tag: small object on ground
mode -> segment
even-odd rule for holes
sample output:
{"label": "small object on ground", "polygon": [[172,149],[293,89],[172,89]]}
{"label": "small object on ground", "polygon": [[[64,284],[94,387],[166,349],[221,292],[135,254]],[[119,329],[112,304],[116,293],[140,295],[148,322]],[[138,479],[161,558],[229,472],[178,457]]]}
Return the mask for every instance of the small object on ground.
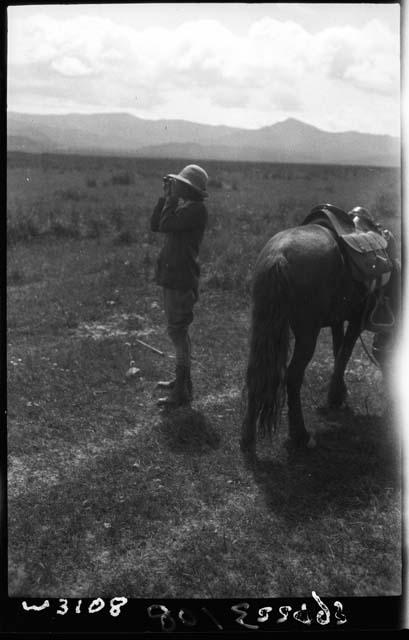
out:
{"label": "small object on ground", "polygon": [[135,338],[134,339],[134,340],[143,346],[144,346],[150,350],[162,356],[164,356],[164,353],[139,339]]}
{"label": "small object on ground", "polygon": [[128,377],[134,376],[135,375],[140,372],[140,369],[135,366],[135,362],[132,360],[131,360],[129,369],[127,370],[126,375]]}

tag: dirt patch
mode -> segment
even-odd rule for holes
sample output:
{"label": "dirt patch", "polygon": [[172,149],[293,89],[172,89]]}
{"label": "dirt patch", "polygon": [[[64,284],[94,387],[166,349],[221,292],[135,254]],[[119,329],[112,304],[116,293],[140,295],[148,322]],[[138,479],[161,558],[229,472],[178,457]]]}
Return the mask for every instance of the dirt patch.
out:
{"label": "dirt patch", "polygon": [[95,340],[101,340],[118,337],[122,338],[143,337],[151,334],[158,330],[158,327],[152,327],[149,319],[138,314],[122,313],[115,313],[103,322],[81,322],[73,333],[77,338],[85,338],[89,337]]}

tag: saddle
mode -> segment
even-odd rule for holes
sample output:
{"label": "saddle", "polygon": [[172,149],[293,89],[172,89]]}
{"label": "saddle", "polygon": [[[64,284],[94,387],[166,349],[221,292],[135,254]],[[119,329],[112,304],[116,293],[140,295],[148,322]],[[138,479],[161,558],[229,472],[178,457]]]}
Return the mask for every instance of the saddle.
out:
{"label": "saddle", "polygon": [[330,230],[337,238],[340,249],[349,268],[353,279],[363,284],[367,290],[367,294],[373,293],[376,302],[369,314],[369,308],[364,312],[365,320],[365,328],[374,332],[391,330],[395,323],[395,318],[389,304],[389,299],[385,296],[384,288],[390,278],[393,268],[392,250],[388,252],[389,242],[393,242],[388,231],[382,229],[374,224],[372,229],[365,231],[357,229],[352,218],[343,210],[329,204],[315,206],[302,224],[318,224]]}
{"label": "saddle", "polygon": [[362,231],[357,229],[351,217],[343,210],[329,204],[315,206],[302,223],[303,225],[312,223],[324,226],[334,233],[339,243],[342,252],[351,271],[352,278],[365,284],[371,291],[377,286],[384,286],[388,280],[393,268],[393,264],[388,252],[388,238],[383,235],[381,231],[375,230]]}

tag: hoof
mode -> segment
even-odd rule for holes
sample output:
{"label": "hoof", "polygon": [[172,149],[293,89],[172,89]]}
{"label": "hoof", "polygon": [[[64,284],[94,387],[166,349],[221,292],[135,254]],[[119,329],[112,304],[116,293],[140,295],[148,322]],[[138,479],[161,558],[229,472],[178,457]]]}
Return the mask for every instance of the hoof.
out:
{"label": "hoof", "polygon": [[327,405],[319,407],[316,410],[317,413],[325,419],[327,423],[337,423],[337,419],[339,419],[341,413],[346,413],[350,411],[349,405],[345,404],[340,407],[334,408],[336,407],[330,407]]}
{"label": "hoof", "polygon": [[287,439],[284,445],[289,453],[300,452],[307,450],[314,449],[317,443],[314,436],[307,434],[307,438],[299,439],[295,439],[297,440],[291,438]]}
{"label": "hoof", "polygon": [[344,414],[349,414],[353,413],[353,410],[346,402],[340,406],[330,406],[322,407],[316,411],[325,418],[327,422],[336,421]]}
{"label": "hoof", "polygon": [[343,407],[346,403],[348,394],[346,388],[345,389],[337,390],[333,392],[329,391],[327,399],[327,404],[329,409],[339,409]]}
{"label": "hoof", "polygon": [[338,410],[343,408],[346,404],[346,397],[342,397],[344,398],[328,398],[328,402],[327,406],[329,410]]}
{"label": "hoof", "polygon": [[243,454],[248,455],[255,455],[256,447],[256,443],[254,439],[242,438],[240,441],[240,448]]}
{"label": "hoof", "polygon": [[257,459],[258,461],[256,450],[256,446],[247,446],[245,447],[241,444],[240,444],[242,459],[245,468],[249,470],[254,470],[257,464]]}
{"label": "hoof", "polygon": [[331,415],[334,411],[328,404],[324,404],[326,405],[323,405],[316,407],[315,411],[320,415],[325,417]]}
{"label": "hoof", "polygon": [[315,437],[311,435],[306,445],[306,446],[308,449],[312,449],[316,448],[317,444]]}

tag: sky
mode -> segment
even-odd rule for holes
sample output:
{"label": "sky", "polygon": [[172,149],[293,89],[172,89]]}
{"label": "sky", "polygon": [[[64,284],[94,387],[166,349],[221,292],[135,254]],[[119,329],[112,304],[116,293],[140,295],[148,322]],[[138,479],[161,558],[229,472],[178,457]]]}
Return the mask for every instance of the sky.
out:
{"label": "sky", "polygon": [[298,3],[132,3],[128,4],[81,4],[8,6],[8,110],[30,113],[63,113],[126,112],[148,119],[175,118],[210,124],[224,124],[252,129],[270,125],[290,117],[298,119],[328,131],[355,131],[400,135],[400,4],[356,3]]}

